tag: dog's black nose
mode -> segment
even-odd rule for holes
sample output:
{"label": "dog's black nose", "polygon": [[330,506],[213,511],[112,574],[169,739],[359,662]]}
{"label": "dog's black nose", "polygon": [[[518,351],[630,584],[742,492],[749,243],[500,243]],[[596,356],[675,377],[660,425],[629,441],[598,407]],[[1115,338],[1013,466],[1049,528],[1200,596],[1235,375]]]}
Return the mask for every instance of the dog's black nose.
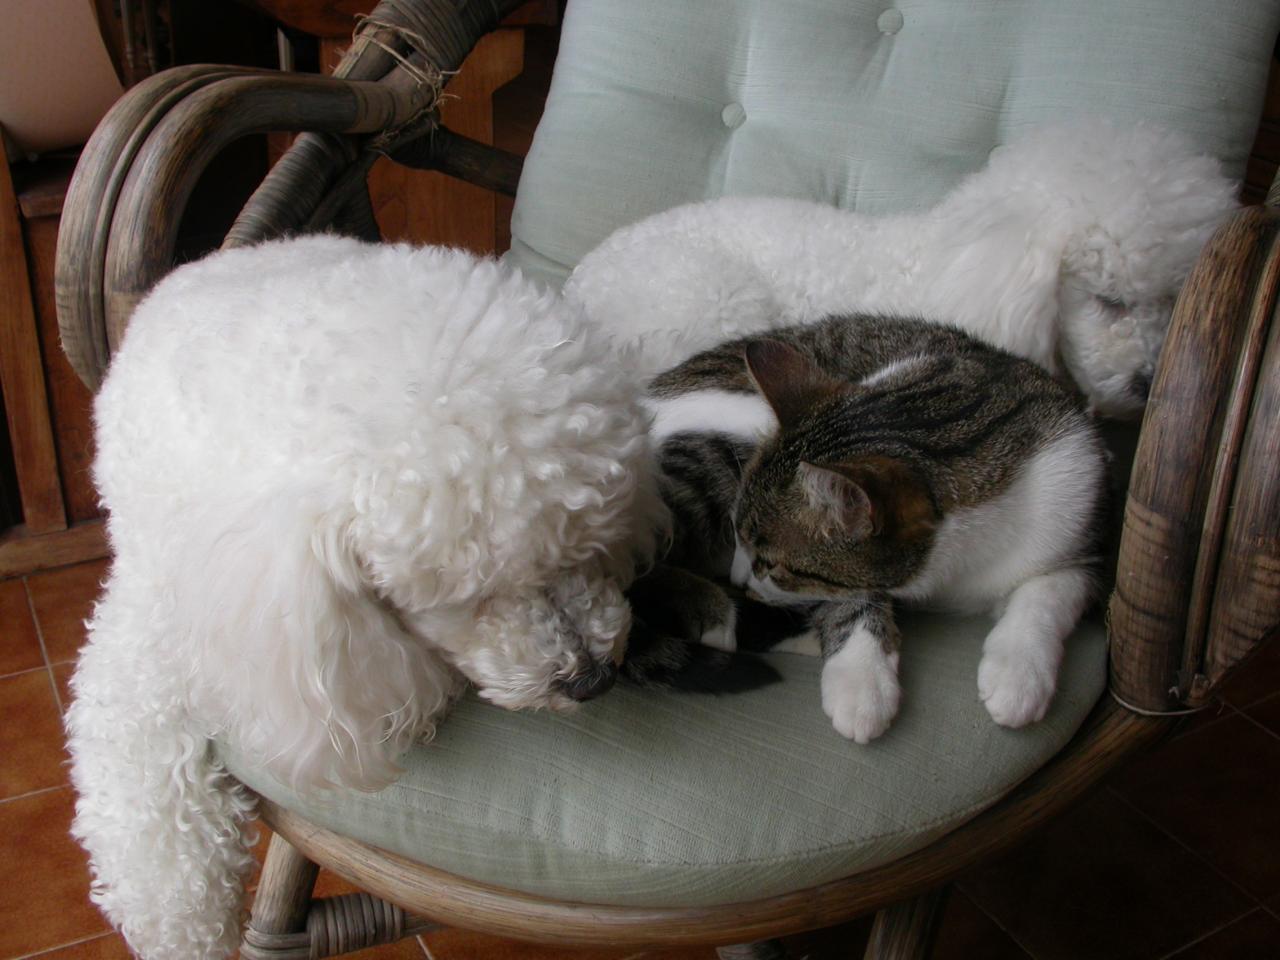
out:
{"label": "dog's black nose", "polygon": [[1133,395],[1143,403],[1147,403],[1152,385],[1152,380],[1150,375],[1143,373],[1135,374],[1131,381],[1130,388]]}
{"label": "dog's black nose", "polygon": [[607,692],[616,682],[618,671],[617,667],[611,660],[604,663],[593,663],[587,669],[562,680],[559,685],[565,694],[573,700],[581,702],[593,699]]}

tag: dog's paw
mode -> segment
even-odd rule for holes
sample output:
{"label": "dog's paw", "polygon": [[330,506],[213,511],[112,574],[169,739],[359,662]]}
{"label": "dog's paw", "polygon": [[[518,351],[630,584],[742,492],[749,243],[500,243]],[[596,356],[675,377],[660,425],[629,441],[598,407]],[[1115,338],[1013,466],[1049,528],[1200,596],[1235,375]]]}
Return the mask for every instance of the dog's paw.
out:
{"label": "dog's paw", "polygon": [[860,744],[868,743],[885,732],[898,711],[901,695],[897,672],[899,654],[869,653],[845,649],[828,660],[824,667],[821,680],[822,706],[837,733]]}
{"label": "dog's paw", "polygon": [[1055,671],[1038,662],[1034,656],[1006,650],[985,653],[980,663],[978,673],[978,686],[979,696],[993,720],[1003,727],[1018,728],[1040,720],[1045,716],[1054,696],[1056,685]]}

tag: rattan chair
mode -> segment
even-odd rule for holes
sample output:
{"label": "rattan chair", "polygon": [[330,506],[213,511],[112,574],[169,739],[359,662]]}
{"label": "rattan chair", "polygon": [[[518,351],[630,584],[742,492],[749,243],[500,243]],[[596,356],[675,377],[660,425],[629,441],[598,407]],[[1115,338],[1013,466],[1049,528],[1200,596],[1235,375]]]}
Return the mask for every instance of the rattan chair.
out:
{"label": "rattan chair", "polygon": [[[264,797],[260,815],[275,832],[241,955],[258,958],[330,956],[396,939],[441,923],[527,940],[582,945],[720,944],[722,957],[781,957],[776,937],[878,911],[868,957],[923,957],[947,881],[1071,806],[1118,763],[1166,736],[1180,714],[1208,705],[1227,675],[1278,630],[1280,612],[1280,324],[1272,324],[1280,281],[1280,214],[1270,205],[1245,208],[1211,240],[1180,298],[1138,442],[1109,617],[1111,696],[1103,696],[1065,748],[985,811],[907,855],[820,885],[735,902],[698,906],[565,902],[462,876],[352,839]],[[305,131],[245,207],[225,241],[231,247],[295,231],[333,229],[378,238],[364,177],[377,156],[447,173],[514,196],[522,161],[440,128],[435,110],[446,77],[519,0],[386,0],[362,26],[334,77],[288,75],[214,66],[182,66],[137,85],[114,109],[87,146],[65,204],[58,250],[57,302],[64,349],[82,379],[96,389],[136,303],[171,266],[179,222],[199,174],[222,147],[242,135],[282,129]],[[312,889],[319,865],[342,875],[368,894],[313,900]],[[881,17],[882,33],[902,22]]]}

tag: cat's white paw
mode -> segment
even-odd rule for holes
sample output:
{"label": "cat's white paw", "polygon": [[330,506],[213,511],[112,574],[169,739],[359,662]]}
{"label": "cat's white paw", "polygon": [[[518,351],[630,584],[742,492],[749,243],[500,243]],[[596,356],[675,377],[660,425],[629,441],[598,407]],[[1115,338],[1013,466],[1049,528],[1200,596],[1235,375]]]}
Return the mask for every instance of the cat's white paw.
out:
{"label": "cat's white paw", "polygon": [[1024,652],[993,651],[985,654],[980,663],[978,673],[978,688],[980,697],[993,720],[1001,726],[1018,728],[1040,720],[1045,716],[1054,696],[1056,685],[1056,670]]}
{"label": "cat's white paw", "polygon": [[735,551],[731,563],[729,578],[731,583],[740,588],[745,588],[752,577],[752,566],[751,555],[744,548],[740,542],[735,542]]}
{"label": "cat's white paw", "polygon": [[897,674],[898,654],[852,649],[848,645],[824,664],[821,680],[822,704],[836,731],[860,744],[865,744],[885,733],[898,710],[901,696]]}
{"label": "cat's white paw", "polygon": [[716,626],[709,629],[705,629],[698,640],[702,645],[729,652],[737,651],[736,636],[736,608],[730,604],[727,613],[726,619]]}

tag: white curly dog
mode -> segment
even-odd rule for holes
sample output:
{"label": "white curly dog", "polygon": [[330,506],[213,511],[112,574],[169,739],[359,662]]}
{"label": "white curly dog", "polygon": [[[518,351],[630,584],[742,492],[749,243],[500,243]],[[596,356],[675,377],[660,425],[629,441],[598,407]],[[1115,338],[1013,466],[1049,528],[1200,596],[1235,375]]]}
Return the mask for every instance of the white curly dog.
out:
{"label": "white curly dog", "polygon": [[106,507],[114,561],[74,676],[68,725],[77,808],[73,831],[90,853],[96,901],[141,957],[191,960],[228,955],[239,940],[243,877],[252,863],[240,830],[251,804],[212,760],[208,740],[217,736],[297,788],[379,787],[397,775],[397,757],[434,725],[466,678],[488,699],[505,707],[565,709],[608,688],[622,654],[630,620],[623,589],[663,521],[649,478],[646,420],[618,354],[563,303],[498,264],[455,251],[367,245],[333,237],[313,237],[224,252],[175,271],[138,307],[96,403],[98,489]]}
{"label": "white curly dog", "polygon": [[795,199],[727,198],[680,206],[620,229],[582,259],[563,289],[602,327],[643,343],[642,373],[653,375],[724,339],[844,312],[888,313],[948,322],[1057,373],[1068,373],[1100,415],[1134,418],[1143,408],[1178,289],[1204,243],[1236,204],[1237,184],[1223,175],[1218,162],[1181,136],[1145,123],[1120,127],[1103,119],[1084,119],[1036,130],[993,153],[986,167],[965,179],[935,207],[926,212],[876,217]]}

